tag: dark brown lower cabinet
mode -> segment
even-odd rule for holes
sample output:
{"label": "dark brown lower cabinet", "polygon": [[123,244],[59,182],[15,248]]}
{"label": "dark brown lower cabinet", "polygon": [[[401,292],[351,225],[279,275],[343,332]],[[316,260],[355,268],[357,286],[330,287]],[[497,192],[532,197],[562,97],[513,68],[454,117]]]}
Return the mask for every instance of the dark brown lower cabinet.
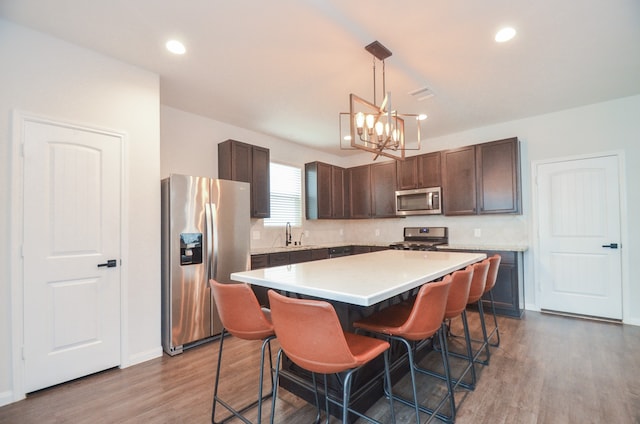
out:
{"label": "dark brown lower cabinet", "polygon": [[[524,287],[523,252],[517,251],[473,250],[455,249],[442,249],[448,251],[471,252],[485,253],[489,257],[497,253],[501,255],[501,261],[495,286],[493,289],[493,294],[496,311],[498,315],[520,318],[524,311]],[[486,314],[491,311],[490,296],[487,294],[483,296],[483,309]],[[476,305],[470,305],[468,309],[477,310]]]}

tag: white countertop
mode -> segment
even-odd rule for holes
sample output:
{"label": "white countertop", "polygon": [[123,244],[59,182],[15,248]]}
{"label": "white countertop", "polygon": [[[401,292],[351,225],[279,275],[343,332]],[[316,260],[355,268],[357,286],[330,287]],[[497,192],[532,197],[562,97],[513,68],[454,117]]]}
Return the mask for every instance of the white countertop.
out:
{"label": "white countertop", "polygon": [[369,253],[248,271],[231,273],[231,279],[260,286],[362,306],[369,306],[397,295],[444,276],[456,270],[486,258],[486,254],[436,251],[419,251],[386,250]]}
{"label": "white countertop", "polygon": [[504,244],[480,244],[461,243],[457,244],[452,244],[437,246],[437,249],[442,250],[452,249],[467,250],[497,251],[505,251],[520,252],[524,252],[528,250],[528,246],[524,245]]}

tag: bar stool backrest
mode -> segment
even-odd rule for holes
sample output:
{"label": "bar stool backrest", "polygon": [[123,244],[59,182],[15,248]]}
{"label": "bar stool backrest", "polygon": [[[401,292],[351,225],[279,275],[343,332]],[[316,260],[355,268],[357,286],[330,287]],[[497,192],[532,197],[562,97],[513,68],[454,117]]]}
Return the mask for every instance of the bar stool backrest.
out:
{"label": "bar stool backrest", "polygon": [[469,298],[467,302],[469,304],[476,303],[482,296],[484,294],[488,271],[489,271],[490,262],[486,259],[481,262],[478,262],[470,266],[473,268],[473,275],[469,293]]}
{"label": "bar stool backrest", "polygon": [[497,275],[499,267],[501,260],[501,256],[498,254],[494,254],[493,256],[487,259],[490,263],[485,288],[485,293],[491,290],[495,285],[497,279]]}
{"label": "bar stool backrest", "polygon": [[451,276],[446,276],[442,281],[438,282],[423,284],[417,295],[410,314],[404,324],[392,333],[410,340],[423,340],[432,336],[441,326],[444,317],[447,301],[452,279]]}
{"label": "bar stool backrest", "polygon": [[459,316],[465,309],[469,298],[469,292],[474,271],[472,267],[468,267],[464,270],[456,271],[450,275],[451,279],[451,285],[449,292],[445,314],[445,318],[451,318]]}
{"label": "bar stool backrest", "polygon": [[251,287],[247,284],[241,283],[223,284],[211,279],[210,283],[218,313],[225,329],[232,335],[245,340],[259,340],[274,334],[274,329],[272,324],[263,311]]}
{"label": "bar stool backrest", "polygon": [[295,363],[308,371],[325,374],[332,374],[362,365],[351,351],[348,345],[342,328],[334,308],[329,302],[305,299],[290,298],[269,290],[268,294],[271,308],[271,314],[277,338],[284,353]]}

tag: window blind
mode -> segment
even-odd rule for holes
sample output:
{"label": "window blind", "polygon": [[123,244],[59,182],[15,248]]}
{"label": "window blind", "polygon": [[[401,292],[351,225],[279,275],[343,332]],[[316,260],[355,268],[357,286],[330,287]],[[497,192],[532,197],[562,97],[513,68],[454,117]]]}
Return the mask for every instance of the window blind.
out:
{"label": "window blind", "polygon": [[288,221],[293,226],[301,226],[302,204],[302,173],[301,168],[270,162],[270,217],[264,220],[264,226],[285,226]]}

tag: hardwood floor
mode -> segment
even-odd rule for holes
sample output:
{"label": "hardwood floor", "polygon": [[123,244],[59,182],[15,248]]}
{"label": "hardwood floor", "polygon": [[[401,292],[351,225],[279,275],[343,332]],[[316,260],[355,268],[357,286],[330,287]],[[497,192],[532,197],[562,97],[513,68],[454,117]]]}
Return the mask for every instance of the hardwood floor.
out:
{"label": "hardwood floor", "polygon": [[[522,320],[499,318],[502,340],[501,346],[493,351],[489,367],[477,366],[479,378],[476,390],[472,392],[458,391],[456,398],[460,403],[456,422],[461,424],[574,423],[607,423],[640,424],[640,327],[627,326],[544,314],[527,311]],[[211,402],[218,343],[214,342],[187,351],[175,357],[167,356],[125,369],[113,369],[31,394],[25,400],[0,408],[0,424],[63,423],[210,423]],[[225,343],[221,393],[226,400],[235,404],[256,393],[259,344],[229,338]],[[279,394],[276,423],[308,423],[313,421],[316,411],[311,405],[281,389]],[[396,403],[396,416],[399,423],[415,422],[413,410]],[[383,421],[388,417],[388,403],[382,398],[368,412]],[[427,390],[440,390],[441,383],[431,378],[420,385]],[[408,382],[404,380],[395,385],[394,392],[407,390]],[[469,313],[477,338],[477,314]],[[263,418],[269,418],[270,404],[263,407]],[[424,360],[437,362],[437,355],[431,354]],[[453,326],[455,332],[459,330],[457,321]],[[247,416],[255,419],[255,410]],[[454,348],[459,341],[451,340]]]}

